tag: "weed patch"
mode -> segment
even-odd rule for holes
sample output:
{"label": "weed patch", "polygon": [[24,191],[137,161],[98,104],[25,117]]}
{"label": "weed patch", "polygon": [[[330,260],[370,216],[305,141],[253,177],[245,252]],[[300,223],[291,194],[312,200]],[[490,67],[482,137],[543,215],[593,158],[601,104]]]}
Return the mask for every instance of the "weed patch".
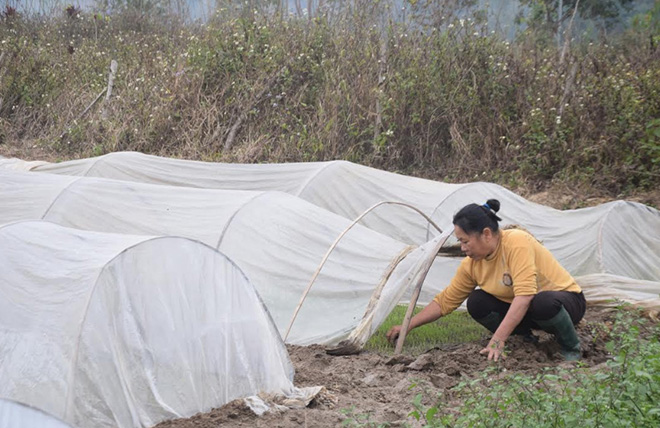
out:
{"label": "weed patch", "polygon": [[495,365],[473,379],[463,381],[450,392],[441,395],[436,405],[424,407],[421,393],[414,398],[411,416],[431,427],[510,427],[514,426],[549,427],[657,426],[660,421],[660,328],[641,317],[637,311],[623,309],[618,312],[606,347],[611,354],[611,360],[595,368],[586,368],[579,365],[571,368],[552,367],[535,374],[518,373],[509,375]]}

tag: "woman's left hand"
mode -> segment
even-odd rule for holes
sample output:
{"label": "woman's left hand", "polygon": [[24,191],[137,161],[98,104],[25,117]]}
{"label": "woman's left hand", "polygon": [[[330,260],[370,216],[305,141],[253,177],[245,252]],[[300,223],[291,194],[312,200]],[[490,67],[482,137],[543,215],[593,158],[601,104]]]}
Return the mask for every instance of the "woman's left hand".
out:
{"label": "woman's left hand", "polygon": [[488,360],[498,361],[500,357],[505,358],[504,349],[504,345],[505,341],[493,337],[490,341],[486,348],[482,349],[479,354],[488,354]]}

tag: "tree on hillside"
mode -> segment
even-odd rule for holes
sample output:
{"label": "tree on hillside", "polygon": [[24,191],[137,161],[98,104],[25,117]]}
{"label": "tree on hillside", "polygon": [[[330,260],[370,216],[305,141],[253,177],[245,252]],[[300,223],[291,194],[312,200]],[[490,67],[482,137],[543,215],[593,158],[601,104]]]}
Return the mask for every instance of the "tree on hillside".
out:
{"label": "tree on hillside", "polygon": [[[521,5],[528,8],[529,13],[525,18],[527,25],[531,28],[548,32],[556,37],[561,32],[562,24],[571,17],[577,4],[577,12],[582,19],[601,20],[606,25],[611,25],[617,22],[623,11],[629,11],[634,5],[634,0],[520,0]],[[519,16],[519,21],[522,21],[522,16]]]}

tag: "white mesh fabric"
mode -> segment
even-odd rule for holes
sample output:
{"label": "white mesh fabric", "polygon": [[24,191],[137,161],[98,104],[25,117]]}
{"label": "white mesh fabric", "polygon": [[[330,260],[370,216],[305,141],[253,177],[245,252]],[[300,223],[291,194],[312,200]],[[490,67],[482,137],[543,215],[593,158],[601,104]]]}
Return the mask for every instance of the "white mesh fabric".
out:
{"label": "white mesh fabric", "polygon": [[45,222],[20,222],[1,227],[0,282],[3,298],[0,305],[0,396],[25,403],[49,413],[75,426],[150,426],[171,417],[185,417],[220,406],[233,399],[266,391],[285,394],[292,391],[293,370],[283,343],[257,293],[240,270],[222,254],[205,245],[185,238],[115,235],[64,228]]}
{"label": "white mesh fabric", "polygon": [[[73,227],[114,232],[176,235],[190,237],[220,248],[243,269],[264,297],[280,332],[284,334],[300,297],[328,248],[349,222],[303,201],[282,193],[246,192],[150,185],[84,177],[64,187],[59,177],[46,174],[0,172],[5,191],[1,196],[13,206],[45,207],[44,199],[52,203],[43,218]],[[651,250],[659,245],[653,232],[640,235],[638,242],[647,244],[629,248],[630,237],[655,228],[656,211],[638,204],[618,202],[592,208],[563,212],[531,203],[505,190],[499,199],[510,208],[501,214],[505,223],[528,225],[546,238],[541,240],[573,274],[606,273],[624,273],[636,282],[635,276],[652,278],[659,266],[653,263],[659,255]],[[404,244],[356,226],[341,242],[322,270],[287,340],[299,344],[320,343],[333,344],[348,336],[359,324],[372,293],[390,262],[406,248]],[[449,195],[436,211],[435,216],[441,223],[450,222],[449,212],[454,212],[470,201],[465,194],[471,195],[475,203],[496,192],[501,187],[486,183],[465,185],[469,192],[455,192]],[[448,284],[458,265],[460,259],[438,257],[431,268],[420,297],[420,303],[427,303]],[[623,244],[629,254],[607,258],[607,248],[618,248]],[[54,192],[30,192],[31,187],[46,188],[51,182]],[[5,210],[0,217],[17,218],[10,210]],[[39,211],[35,209],[33,215],[40,219]],[[603,234],[605,227],[614,227]]]}
{"label": "white mesh fabric", "polygon": [[[500,213],[506,223],[520,224],[534,234],[573,275],[605,273],[652,281],[660,277],[660,247],[657,234],[660,212],[640,204],[629,204],[621,215],[611,216],[608,205],[576,210],[561,211],[529,202],[498,185],[487,183],[450,184],[399,175],[342,161],[301,164],[271,164],[245,165],[197,162],[163,158],[136,153],[112,153],[99,158],[37,166],[32,170],[63,174],[94,175],[120,179],[181,186],[231,189],[280,190],[296,195],[321,207],[352,220],[376,202],[390,200],[409,203],[434,219],[443,229],[451,227],[451,218],[462,206],[474,202],[482,205],[489,198],[499,199],[502,207]],[[368,227],[406,243],[422,244],[437,235],[417,213],[399,206],[382,206],[362,221]],[[633,242],[642,241],[640,247],[614,246],[614,242]]]}
{"label": "white mesh fabric", "polygon": [[[260,294],[269,308],[280,330],[284,334],[301,296],[330,246],[349,224],[347,220],[291,196],[271,192],[257,199],[249,206],[238,212],[222,239],[219,249],[232,257],[258,286]],[[287,341],[295,344],[334,343],[346,337],[363,316],[370,296],[390,263],[406,246],[401,243],[363,227],[358,226],[348,232],[327,260],[302,307]]]}
{"label": "white mesh fabric", "polygon": [[17,172],[0,169],[0,192],[1,196],[0,215],[0,223],[6,223],[28,219],[41,219],[53,203],[70,184],[81,179],[77,177],[50,175],[50,179],[45,179],[38,174],[32,174],[24,172]]}
{"label": "white mesh fabric", "polygon": [[[42,206],[40,193],[31,192],[22,182],[42,181],[61,191],[44,214],[35,209],[30,218],[42,218],[69,227],[117,233],[172,235],[189,237],[219,248],[246,273],[266,303],[281,333],[285,333],[300,298],[329,248],[350,222],[343,218],[285,193],[211,190],[149,185],[138,183],[84,177],[64,188],[57,182],[58,176],[0,171],[0,178],[11,184],[7,192],[0,191],[0,196],[35,207]],[[374,288],[381,282],[387,266],[408,246],[359,225],[348,232],[327,260],[299,314],[288,341],[296,344],[335,343],[345,338],[361,320]],[[5,215],[0,210],[0,223]]]}

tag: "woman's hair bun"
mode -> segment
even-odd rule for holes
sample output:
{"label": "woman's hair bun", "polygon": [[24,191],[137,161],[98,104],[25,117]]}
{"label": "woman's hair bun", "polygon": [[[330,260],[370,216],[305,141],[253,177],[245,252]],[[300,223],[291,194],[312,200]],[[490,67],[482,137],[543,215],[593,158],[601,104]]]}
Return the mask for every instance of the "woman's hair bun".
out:
{"label": "woman's hair bun", "polygon": [[490,208],[492,211],[497,212],[498,212],[500,208],[500,204],[499,200],[495,199],[488,199],[486,203]]}

